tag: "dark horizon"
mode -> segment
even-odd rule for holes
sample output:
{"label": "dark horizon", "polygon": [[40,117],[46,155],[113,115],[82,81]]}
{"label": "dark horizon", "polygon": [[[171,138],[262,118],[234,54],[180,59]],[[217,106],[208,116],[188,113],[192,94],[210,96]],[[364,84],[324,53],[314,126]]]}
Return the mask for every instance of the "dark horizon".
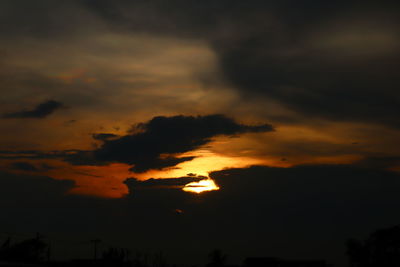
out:
{"label": "dark horizon", "polygon": [[[10,236],[28,236],[14,233],[13,235],[7,234],[7,238],[3,241],[0,250],[0,266],[71,266],[75,267],[84,266],[143,267],[194,266],[217,267],[328,267],[335,266],[322,259],[300,258],[287,258],[266,256],[246,257],[239,262],[232,262],[222,249],[213,249],[208,254],[207,261],[202,260],[194,262],[192,258],[190,263],[183,254],[175,251],[172,258],[161,251],[145,251],[114,246],[97,238],[82,242],[61,240],[47,237],[39,233],[33,238],[16,241]],[[346,253],[348,260],[348,266],[371,267],[390,267],[397,266],[400,262],[400,225],[384,229],[379,229],[373,232],[364,240],[359,240],[352,238],[346,240]],[[61,243],[68,243],[68,247],[77,246],[91,246],[90,256],[65,259],[56,259],[54,255],[54,246]]]}

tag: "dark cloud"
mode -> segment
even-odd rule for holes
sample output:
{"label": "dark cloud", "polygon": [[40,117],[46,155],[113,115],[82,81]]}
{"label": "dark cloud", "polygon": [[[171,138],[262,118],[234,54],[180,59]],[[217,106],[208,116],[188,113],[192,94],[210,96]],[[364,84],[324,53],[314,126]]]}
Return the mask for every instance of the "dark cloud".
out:
{"label": "dark cloud", "polygon": [[[244,10],[241,15],[246,19],[234,22],[226,34],[211,41],[220,60],[220,65],[226,78],[245,96],[262,96],[277,101],[289,109],[305,115],[334,120],[344,120],[370,122],[399,127],[399,101],[397,71],[399,67],[400,50],[398,45],[399,35],[398,27],[400,23],[393,12],[399,4],[374,5],[368,2],[360,6],[352,2],[335,1],[327,5],[309,1],[298,3],[291,1],[284,1],[271,9],[265,5],[258,10]],[[263,18],[259,15],[264,12],[271,17]],[[254,16],[245,16],[246,11]]]}
{"label": "dark cloud", "polygon": [[[31,151],[0,151],[0,159],[11,160],[22,160],[26,159],[31,160],[54,159],[59,159],[74,165],[82,165],[99,166],[106,165],[106,162],[101,162],[97,160],[93,157],[93,151],[77,150],[58,150],[46,152],[47,151],[39,151],[33,150]],[[46,164],[42,164],[39,170],[48,170],[54,167]],[[34,168],[38,168],[37,166]]]}
{"label": "dark cloud", "polygon": [[398,127],[399,99],[398,88],[400,84],[397,78],[399,66],[398,28],[399,22],[396,11],[400,4],[392,1],[378,4],[370,1],[364,1],[361,6],[357,1],[333,1],[327,4],[314,1],[255,1],[246,2],[233,0],[209,1],[189,1],[175,0],[166,2],[161,0],[143,1],[129,1],[125,0],[107,1],[76,0],[60,5],[47,0],[35,1],[34,5],[29,1],[18,1],[2,1],[1,6],[4,14],[1,25],[4,33],[21,35],[58,36],[72,34],[84,21],[88,26],[87,31],[98,32],[97,23],[92,23],[94,19],[104,21],[111,30],[128,34],[143,33],[201,39],[207,41],[215,51],[225,78],[245,96],[263,96],[277,101],[286,107],[303,115],[314,116],[331,120],[345,120],[377,123]]}
{"label": "dark cloud", "polygon": [[244,3],[240,1],[169,1],[167,7],[163,1],[154,0],[145,2],[119,1],[86,1],[88,8],[97,13],[112,24],[124,27],[134,32],[146,31],[156,34],[166,34],[189,38],[199,38],[207,40],[215,50],[225,78],[245,96],[262,96],[277,101],[287,108],[306,116],[313,116],[330,120],[371,122],[399,128],[400,122],[397,116],[400,112],[398,71],[400,59],[398,20],[395,10],[399,8],[399,3],[389,2],[380,5],[365,1],[361,6],[355,1],[335,1],[328,4],[311,1],[255,1]]}
{"label": "dark cloud", "polygon": [[0,159],[64,159],[67,161],[75,161],[77,165],[82,165],[77,163],[84,160],[82,159],[87,159],[92,157],[91,155],[91,151],[77,150],[56,150],[48,152],[40,151],[36,150],[16,151],[2,150],[0,153]]}
{"label": "dark cloud", "polygon": [[35,201],[46,201],[47,197],[49,201],[53,197],[58,197],[62,196],[66,194],[68,190],[72,189],[75,184],[71,181],[61,180],[55,180],[51,178],[42,176],[17,175],[8,173],[1,171],[0,176],[1,199],[3,204],[10,203],[15,199],[23,200],[23,202]]}
{"label": "dark cloud", "polygon": [[19,162],[14,162],[10,164],[10,168],[15,170],[31,172],[47,171],[56,168],[52,166],[45,163],[36,164],[28,163],[30,162],[17,161]]}
{"label": "dark cloud", "polygon": [[16,162],[11,164],[11,168],[18,170],[25,171],[39,171],[39,169],[35,166],[30,163],[26,162]]}
{"label": "dark cloud", "polygon": [[74,165],[90,165],[95,166],[106,165],[106,163],[96,160],[93,155],[93,151],[75,150],[71,150],[73,151],[60,151],[56,153],[55,157],[63,160]]}
{"label": "dark cloud", "polygon": [[[0,36],[6,39],[15,38],[20,38],[21,36],[34,37],[44,39],[64,38],[66,35],[80,33],[80,32],[89,33],[95,25],[91,18],[91,14],[82,9],[82,0],[63,1],[56,4],[50,0],[41,0],[34,2],[23,0],[5,0],[0,3],[1,16],[0,17],[0,26],[1,32]],[[87,27],[78,27],[82,23],[87,23]]]}
{"label": "dark cloud", "polygon": [[105,141],[110,139],[114,139],[118,137],[118,135],[107,133],[97,133],[92,135],[93,139],[101,141]]}
{"label": "dark cloud", "polygon": [[206,178],[207,177],[201,176],[192,176],[188,177],[172,178],[156,179],[152,178],[147,180],[141,181],[134,178],[130,178],[125,181],[125,183],[130,189],[134,190],[146,188],[175,188],[179,189],[186,185],[187,184],[193,182],[197,182]]}
{"label": "dark cloud", "polygon": [[130,169],[130,171],[140,173],[145,172],[151,169],[156,169],[160,170],[173,167],[179,164],[184,162],[193,160],[195,158],[194,156],[190,157],[180,157],[178,158],[173,156],[169,156],[167,157],[158,158],[154,157],[150,157],[144,158],[140,160],[137,160],[135,165]]}
{"label": "dark cloud", "polygon": [[63,107],[63,103],[54,100],[50,100],[40,104],[33,109],[31,110],[25,110],[11,113],[7,113],[3,115],[3,118],[9,118],[7,119],[14,118],[44,118],[50,115],[56,111],[57,110]]}
{"label": "dark cloud", "polygon": [[367,157],[355,163],[361,167],[371,169],[387,169],[400,166],[400,157],[398,156],[370,156],[372,157]]}
{"label": "dark cloud", "polygon": [[182,162],[191,160],[195,157],[180,157],[174,156],[187,152],[192,151],[212,141],[214,137],[221,135],[231,136],[251,132],[264,132],[273,131],[273,127],[267,124],[256,126],[252,126],[240,124],[231,119],[221,115],[210,115],[206,116],[183,116],[165,117],[161,116],[153,118],[148,122],[139,124],[133,128],[133,133],[113,140],[105,140],[102,146],[93,152],[95,160],[106,162],[118,162],[133,165],[132,170],[136,172],[142,172],[152,169],[161,169],[174,166]]}
{"label": "dark cloud", "polygon": [[277,100],[290,109],[308,115],[335,120],[346,120],[372,122],[396,127],[400,127],[400,122],[395,114],[399,114],[398,83],[394,69],[398,69],[397,63],[400,55],[397,50],[396,54],[382,55],[373,58],[353,59],[348,55],[339,51],[334,51],[334,47],[329,51],[299,51],[300,54],[276,56],[280,53],[286,53],[298,49],[301,44],[293,44],[291,40],[271,44],[271,37],[259,32],[259,35],[243,40],[238,41],[238,45],[230,51],[221,46],[221,64],[226,75],[243,93],[260,95]]}
{"label": "dark cloud", "polygon": [[102,133],[93,135],[94,139],[99,140],[103,142],[101,146],[93,151],[85,150],[76,150],[54,151],[47,152],[39,151],[0,151],[0,159],[61,159],[74,165],[106,165],[110,163],[124,163],[134,166],[130,169],[135,172],[143,172],[153,169],[162,169],[174,167],[180,163],[193,160],[196,157],[192,156],[183,157],[179,155],[197,149],[211,142],[215,137],[223,135],[230,137],[234,137],[240,134],[249,133],[258,133],[274,131],[274,127],[268,124],[251,126],[238,123],[232,119],[221,115],[196,116],[184,116],[179,116],[167,117],[163,116],[155,117],[148,122],[135,125],[132,129],[130,134],[123,136]]}

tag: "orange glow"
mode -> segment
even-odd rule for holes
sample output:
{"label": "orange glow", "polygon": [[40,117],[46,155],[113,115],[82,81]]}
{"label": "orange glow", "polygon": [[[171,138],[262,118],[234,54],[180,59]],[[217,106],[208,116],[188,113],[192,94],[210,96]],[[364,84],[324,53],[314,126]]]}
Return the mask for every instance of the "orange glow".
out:
{"label": "orange glow", "polygon": [[[11,169],[7,170],[11,173],[36,176],[41,176],[50,177],[57,180],[70,180],[75,182],[75,186],[68,191],[69,194],[87,195],[108,198],[119,198],[123,197],[129,193],[127,186],[123,182],[133,174],[129,170],[131,166],[124,164],[113,164],[102,166],[75,166],[59,160],[46,160],[38,162],[31,160],[24,160],[34,166],[39,166],[44,163],[52,167],[50,170],[31,171],[15,170]],[[13,161],[5,161],[3,166],[0,162],[0,168],[2,167],[7,168]]]}
{"label": "orange glow", "polygon": [[61,74],[56,76],[58,79],[68,84],[69,84],[83,77],[84,77],[87,72],[86,70],[82,69],[74,69],[76,70],[72,70],[67,73]]}
{"label": "orange glow", "polygon": [[198,150],[180,155],[182,157],[195,156],[196,158],[191,161],[180,163],[174,168],[162,170],[151,170],[145,173],[140,173],[133,175],[140,180],[146,180],[152,178],[171,178],[184,177],[189,173],[193,173],[197,175],[209,177],[208,176],[210,172],[221,170],[228,168],[241,168],[253,165],[272,165],[267,160],[241,156],[235,157],[218,154],[205,149],[203,150]]}
{"label": "orange glow", "polygon": [[186,186],[181,189],[186,192],[196,193],[198,194],[203,192],[219,190],[220,189],[219,187],[212,179],[208,178],[209,179],[205,179],[198,182],[194,182],[184,185]]}
{"label": "orange glow", "polygon": [[70,194],[88,195],[109,198],[120,198],[128,194],[128,189],[123,182],[126,178],[130,177],[132,174],[129,170],[130,166],[126,164],[119,164],[116,163],[104,166],[82,166],[64,165],[64,167],[60,166],[56,169],[48,171],[45,174],[56,179],[65,180],[71,180],[75,182],[76,186],[70,190]]}

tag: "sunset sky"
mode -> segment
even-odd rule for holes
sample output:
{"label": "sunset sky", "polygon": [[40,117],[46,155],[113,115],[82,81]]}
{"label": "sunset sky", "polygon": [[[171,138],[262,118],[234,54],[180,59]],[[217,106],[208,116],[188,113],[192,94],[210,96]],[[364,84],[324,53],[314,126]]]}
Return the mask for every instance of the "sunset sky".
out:
{"label": "sunset sky", "polygon": [[125,246],[134,250],[165,251],[172,261],[184,263],[202,263],[210,250],[219,248],[228,253],[230,263],[239,263],[247,256],[269,256],[298,259],[325,259],[342,267],[345,262],[345,243],[348,238],[366,238],[373,230],[400,224],[400,75],[400,45],[399,4],[374,1],[329,1],[141,0],[1,0],[0,5],[0,204],[1,209],[0,242],[9,235],[26,236],[40,232],[60,245],[54,257],[67,258],[89,257],[90,247],[69,245],[96,237],[104,240],[104,245]]}

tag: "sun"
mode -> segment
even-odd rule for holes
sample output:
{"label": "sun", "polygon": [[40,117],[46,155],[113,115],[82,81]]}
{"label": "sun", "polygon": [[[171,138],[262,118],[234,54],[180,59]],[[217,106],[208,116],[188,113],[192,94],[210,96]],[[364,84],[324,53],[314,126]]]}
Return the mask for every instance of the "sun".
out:
{"label": "sun", "polygon": [[195,193],[199,194],[203,192],[219,190],[220,188],[211,178],[207,178],[198,182],[192,182],[188,184],[185,185],[182,189],[183,191],[188,192]]}

